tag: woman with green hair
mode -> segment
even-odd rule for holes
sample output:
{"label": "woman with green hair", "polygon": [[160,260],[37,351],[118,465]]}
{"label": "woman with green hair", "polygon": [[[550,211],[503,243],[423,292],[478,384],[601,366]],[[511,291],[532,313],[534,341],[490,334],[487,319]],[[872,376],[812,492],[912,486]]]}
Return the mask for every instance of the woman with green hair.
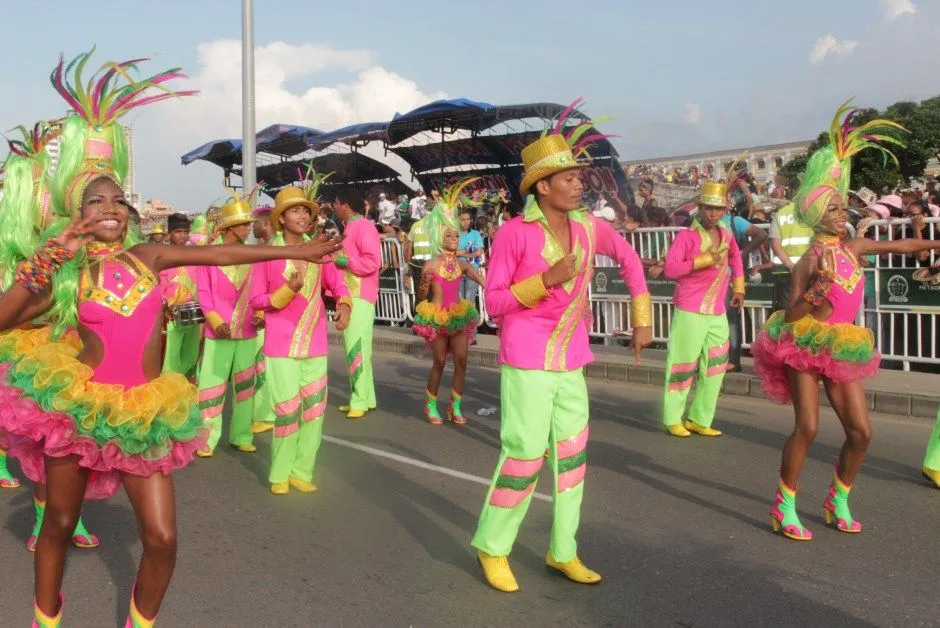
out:
{"label": "woman with green hair", "polygon": [[863,525],[851,515],[847,500],[868,448],[872,433],[863,381],[877,372],[880,362],[872,331],[855,323],[862,304],[865,276],[859,260],[867,254],[911,253],[940,248],[940,241],[918,240],[875,241],[848,237],[846,206],[852,156],[867,148],[876,148],[891,158],[895,157],[877,142],[904,145],[888,131],[904,129],[893,122],[877,119],[855,127],[854,122],[858,110],[850,110],[847,103],[836,112],[829,133],[829,144],[811,155],[794,202],[796,219],[816,233],[809,249],[794,267],[787,310],[773,313],[752,347],[756,371],[769,398],[778,403],[794,405],[796,425],[784,448],[775,503],[770,512],[772,529],[798,542],[812,540],[812,534],[801,522],[796,511],[796,494],[802,466],[818,430],[820,382],[845,431],[845,440],[838,456],[823,507],[826,524],[835,524],[839,532],[860,533]]}
{"label": "woman with green hair", "polygon": [[467,179],[456,184],[446,191],[441,201],[437,203],[427,218],[426,226],[430,235],[432,259],[424,263],[412,331],[424,339],[434,358],[427,382],[425,412],[426,420],[434,426],[444,423],[437,406],[437,394],[448,353],[453,354],[454,371],[448,419],[459,426],[466,423],[461,406],[465,379],[469,345],[480,322],[480,316],[473,304],[459,296],[460,281],[464,275],[483,287],[485,283],[484,277],[469,263],[458,259],[459,233],[457,218],[457,203],[470,203],[465,199],[461,199],[460,192],[477,179]]}

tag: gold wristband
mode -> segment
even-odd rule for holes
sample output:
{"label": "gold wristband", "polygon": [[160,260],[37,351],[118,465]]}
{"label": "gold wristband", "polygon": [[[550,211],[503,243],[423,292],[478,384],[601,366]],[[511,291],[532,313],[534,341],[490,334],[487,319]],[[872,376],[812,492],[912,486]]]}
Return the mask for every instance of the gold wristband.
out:
{"label": "gold wristband", "polygon": [[630,306],[631,320],[633,328],[644,327],[652,327],[652,302],[650,292],[631,297]]}
{"label": "gold wristband", "polygon": [[541,273],[530,276],[526,279],[513,284],[510,289],[518,301],[524,306],[528,308],[535,308],[543,298],[547,297],[549,293],[543,282]]}
{"label": "gold wristband", "polygon": [[221,325],[226,324],[224,320],[217,312],[211,311],[205,314],[206,321],[210,327],[213,331],[217,330]]}
{"label": "gold wristband", "polygon": [[745,294],[745,290],[746,284],[744,277],[738,277],[732,280],[732,290],[733,294],[739,293],[741,294]]}
{"label": "gold wristband", "polygon": [[296,295],[296,293],[286,285],[283,285],[274,292],[271,297],[270,300],[272,307],[278,309],[282,309],[288,306],[292,301]]}
{"label": "gold wristband", "polygon": [[715,261],[710,253],[705,253],[699,255],[694,258],[693,265],[693,270],[698,270],[710,267],[715,265]]}

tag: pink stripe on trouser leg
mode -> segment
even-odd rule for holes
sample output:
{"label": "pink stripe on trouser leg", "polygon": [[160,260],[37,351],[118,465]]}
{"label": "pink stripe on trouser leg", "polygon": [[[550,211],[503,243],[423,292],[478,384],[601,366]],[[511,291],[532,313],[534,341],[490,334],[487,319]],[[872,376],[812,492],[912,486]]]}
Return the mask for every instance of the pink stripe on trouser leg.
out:
{"label": "pink stripe on trouser leg", "polygon": [[322,402],[308,408],[303,411],[303,421],[308,422],[320,418],[325,412],[327,402],[325,398]]}
{"label": "pink stripe on trouser leg", "polygon": [[255,377],[256,371],[256,365],[253,364],[252,366],[236,373],[233,378],[236,384],[243,383]]}
{"label": "pink stripe on trouser leg", "polygon": [[225,383],[212,387],[200,390],[198,394],[200,403],[220,396],[224,394],[226,390],[227,384]]}
{"label": "pink stripe on trouser leg", "polygon": [[275,411],[278,415],[285,416],[297,411],[300,407],[301,401],[300,397],[297,396],[287,401],[275,404]]}
{"label": "pink stripe on trouser leg", "polygon": [[713,347],[709,349],[708,354],[708,358],[711,359],[721,356],[729,352],[730,342],[726,342],[719,346]]}
{"label": "pink stripe on trouser leg", "polygon": [[500,469],[500,474],[517,477],[530,477],[538,472],[541,468],[543,461],[541,458],[533,460],[523,460],[511,458],[506,458]]}
{"label": "pink stripe on trouser leg", "polygon": [[723,364],[708,368],[706,372],[706,377],[711,377],[725,373],[727,369],[727,363],[723,363]]}
{"label": "pink stripe on trouser leg", "polygon": [[359,352],[350,364],[347,371],[351,374],[355,372],[361,365],[363,360],[362,354]]}
{"label": "pink stripe on trouser leg", "polygon": [[690,362],[688,363],[683,363],[673,364],[670,369],[671,374],[680,374],[692,372],[696,370],[698,366],[698,362]]}
{"label": "pink stripe on trouser leg", "polygon": [[275,437],[281,438],[286,437],[298,431],[299,427],[299,423],[296,421],[287,425],[279,426],[275,426],[274,433]]}
{"label": "pink stripe on trouser leg", "polygon": [[513,508],[517,506],[521,503],[534,491],[535,483],[533,482],[524,490],[516,490],[505,488],[498,488],[494,489],[490,497],[489,503],[494,506],[505,508]]}
{"label": "pink stripe on trouser leg", "polygon": [[236,395],[236,402],[243,402],[252,399],[255,393],[255,389],[256,388],[252,387],[239,392]]}
{"label": "pink stripe on trouser leg", "polygon": [[586,464],[582,464],[574,469],[563,473],[558,476],[558,491],[561,492],[573,488],[583,481],[586,473]]}
{"label": "pink stripe on trouser leg", "polygon": [[300,393],[303,398],[306,398],[316,394],[326,387],[327,383],[327,376],[324,376],[316,381],[306,385],[301,388]]}
{"label": "pink stripe on trouser leg", "polygon": [[589,428],[585,427],[580,433],[573,437],[557,443],[558,457],[560,459],[567,458],[576,454],[583,450],[586,446],[589,435]]}

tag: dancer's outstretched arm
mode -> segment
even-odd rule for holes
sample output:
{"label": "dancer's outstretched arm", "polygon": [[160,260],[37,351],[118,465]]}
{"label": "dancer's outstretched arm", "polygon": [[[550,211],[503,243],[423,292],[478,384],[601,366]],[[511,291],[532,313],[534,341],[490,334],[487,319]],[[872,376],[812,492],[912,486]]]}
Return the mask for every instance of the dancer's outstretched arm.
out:
{"label": "dancer's outstretched arm", "polygon": [[139,245],[132,250],[140,257],[156,272],[180,266],[226,266],[242,264],[250,264],[272,260],[285,259],[303,260],[314,263],[323,263],[329,260],[329,256],[342,248],[342,238],[328,238],[322,235],[303,244],[287,246],[216,245],[197,247],[169,247],[162,245]]}

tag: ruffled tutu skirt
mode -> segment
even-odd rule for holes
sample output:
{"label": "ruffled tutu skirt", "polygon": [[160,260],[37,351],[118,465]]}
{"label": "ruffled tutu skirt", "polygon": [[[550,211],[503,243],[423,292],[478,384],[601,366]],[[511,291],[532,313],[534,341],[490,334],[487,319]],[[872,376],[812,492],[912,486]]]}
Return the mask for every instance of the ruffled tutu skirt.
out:
{"label": "ruffled tutu skirt", "polygon": [[76,333],[54,343],[47,328],[26,331],[15,330],[0,336],[0,445],[19,461],[25,475],[34,482],[45,482],[44,457],[77,456],[79,465],[90,470],[85,498],[102,499],[112,496],[121,484],[121,473],[148,476],[156,472],[167,474],[188,464],[193,458],[195,451],[204,445],[208,433],[198,409],[196,389],[182,375],[167,372],[149,383],[132,387],[91,382],[93,370],[76,359],[81,343]]}
{"label": "ruffled tutu skirt", "polygon": [[779,404],[788,404],[792,400],[785,367],[790,367],[801,372],[810,372],[836,383],[840,383],[872,377],[877,373],[882,358],[874,346],[874,338],[871,330],[848,323],[829,324],[818,320],[808,315],[793,323],[786,323],[783,310],[771,315],[751,349],[755,361],[754,370],[761,377],[763,389],[770,399]]}
{"label": "ruffled tutu skirt", "polygon": [[443,337],[449,337],[463,333],[467,334],[468,342],[472,342],[480,322],[480,316],[475,306],[465,299],[446,307],[440,307],[428,301],[423,301],[417,304],[415,317],[412,328],[414,333],[424,338],[429,347],[437,339]]}

